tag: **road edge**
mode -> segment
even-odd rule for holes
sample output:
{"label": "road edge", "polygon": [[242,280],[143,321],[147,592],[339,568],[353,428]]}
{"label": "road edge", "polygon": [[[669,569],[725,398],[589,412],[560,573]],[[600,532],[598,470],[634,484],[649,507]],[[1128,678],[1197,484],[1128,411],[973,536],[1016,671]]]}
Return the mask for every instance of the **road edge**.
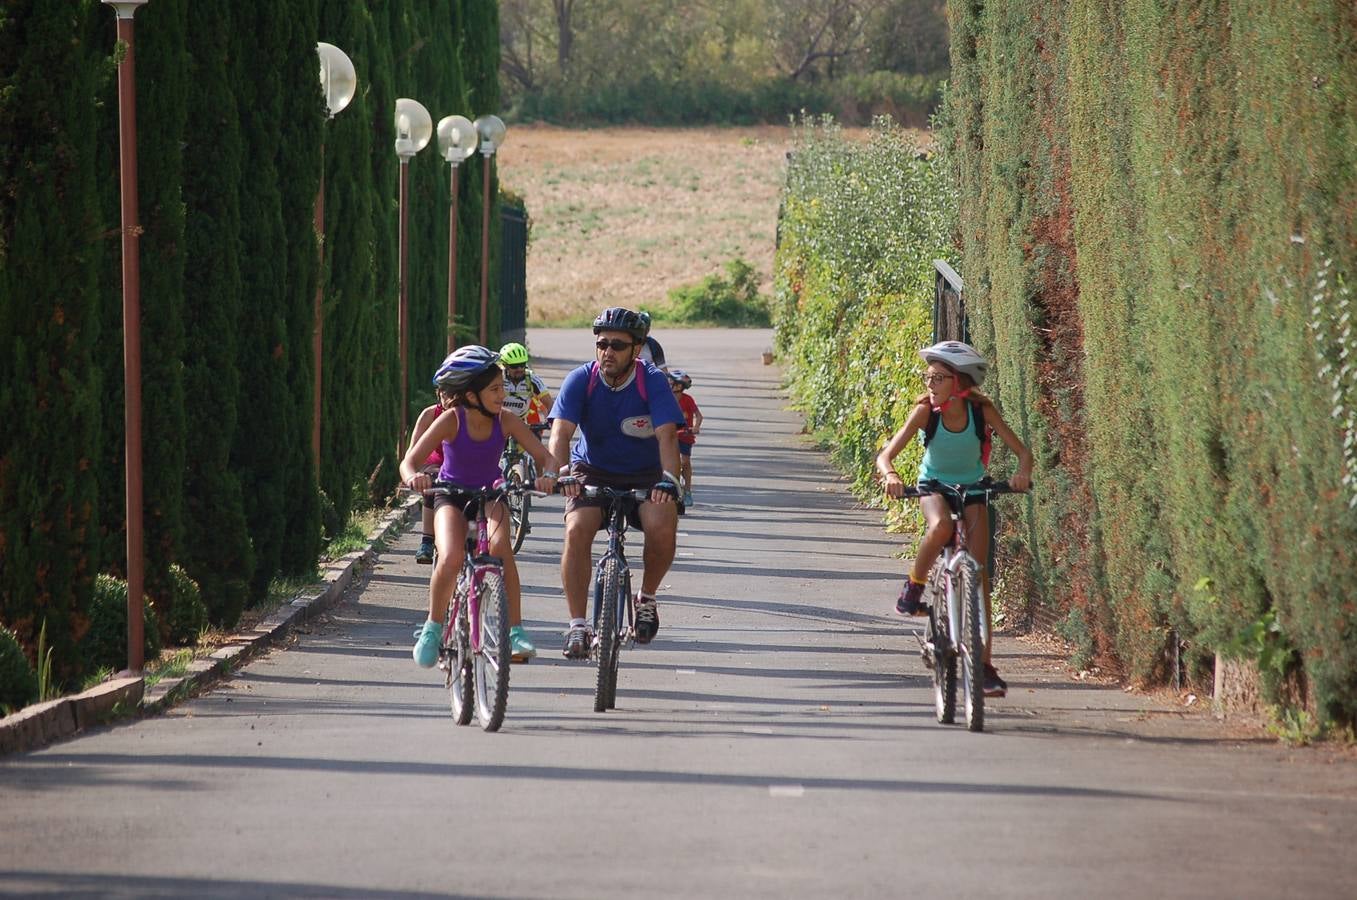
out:
{"label": "road edge", "polygon": [[286,638],[298,627],[337,604],[359,573],[376,558],[378,545],[394,532],[402,531],[422,503],[419,497],[409,497],[386,514],[366,536],[367,545],[321,567],[319,580],[309,585],[252,628],[233,634],[228,642],[209,655],[193,660],[183,676],[162,679],[147,689],[143,676],[115,678],[80,693],[27,707],[0,720],[0,757],[36,750],[75,735],[93,726],[137,715],[164,711]]}

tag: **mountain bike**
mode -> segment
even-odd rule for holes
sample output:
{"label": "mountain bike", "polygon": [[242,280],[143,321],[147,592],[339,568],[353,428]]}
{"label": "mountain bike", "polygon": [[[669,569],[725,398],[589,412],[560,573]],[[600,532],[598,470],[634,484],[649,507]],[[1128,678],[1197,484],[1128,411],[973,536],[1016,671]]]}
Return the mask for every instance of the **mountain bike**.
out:
{"label": "mountain bike", "polygon": [[958,665],[960,670],[966,724],[971,732],[982,732],[984,720],[984,663],[990,628],[983,601],[980,563],[967,550],[964,504],[968,496],[983,495],[987,507],[994,495],[1016,492],[1005,482],[995,482],[985,479],[976,483],[951,485],[927,480],[916,486],[906,486],[904,496],[917,498],[934,494],[944,497],[948,503],[953,527],[952,537],[931,568],[925,593],[928,598],[928,618],[921,644],[921,655],[932,670],[937,722],[950,725],[955,720]]}
{"label": "mountain bike", "polygon": [[487,506],[527,489],[501,483],[491,487],[475,489],[440,481],[427,490],[428,494],[459,495],[478,502],[474,536],[468,534],[465,547],[465,560],[459,574],[442,638],[438,667],[446,672],[446,684],[450,692],[452,714],[458,726],[469,724],[474,713],[483,729],[492,732],[500,728],[506,712],[512,649],[509,634],[509,608],[503,573],[503,560],[489,554]]}
{"label": "mountain bike", "polygon": [[617,680],[622,646],[634,643],[635,612],[630,573],[624,550],[629,516],[640,503],[648,501],[650,489],[623,490],[600,486],[582,486],[581,496],[604,499],[607,504],[604,510],[608,539],[607,549],[597,563],[593,594],[591,655],[597,662],[597,672],[594,711],[601,712],[615,708]]}
{"label": "mountain bike", "polygon": [[[509,437],[501,461],[501,471],[506,482],[514,486],[531,487],[538,476],[535,460],[527,454],[514,438]],[[532,500],[531,492],[511,492],[508,498],[513,551],[517,554],[531,530],[529,519]],[[550,428],[547,424],[529,425],[535,436],[539,438]]]}

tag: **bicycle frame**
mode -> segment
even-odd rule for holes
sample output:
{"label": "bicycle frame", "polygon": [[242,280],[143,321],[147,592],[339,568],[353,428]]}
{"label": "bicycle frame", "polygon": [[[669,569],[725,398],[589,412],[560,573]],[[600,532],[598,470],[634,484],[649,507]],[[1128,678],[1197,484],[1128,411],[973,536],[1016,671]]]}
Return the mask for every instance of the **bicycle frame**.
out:
{"label": "bicycle frame", "polygon": [[[613,491],[609,505],[605,510],[605,525],[608,535],[608,547],[595,565],[595,583],[602,577],[607,560],[616,559],[625,580],[630,584],[630,570],[625,556],[628,504],[624,498],[629,495],[638,503],[648,500],[649,492],[645,490]],[[626,628],[624,632],[619,628],[619,634],[625,634],[629,642],[634,638],[634,613],[629,597],[625,609]],[[595,650],[597,649],[600,612],[596,605],[592,616],[595,633]],[[623,609],[618,609],[618,625],[623,622]],[[595,497],[601,494],[597,489],[593,489]],[[592,489],[586,488],[586,493]]]}
{"label": "bicycle frame", "polygon": [[[479,589],[487,574],[503,572],[503,561],[489,553],[487,505],[503,498],[504,490],[499,486],[487,489],[467,490],[458,488],[479,501],[475,523],[476,533],[474,540],[469,536],[466,542],[464,563],[459,574],[444,628],[443,641],[445,647],[451,643],[458,618],[463,613],[462,600],[464,594],[467,602],[466,613],[469,625],[469,639],[473,654],[481,652],[482,646],[480,623]],[[448,485],[438,485],[446,490]]]}
{"label": "bicycle frame", "polygon": [[[954,508],[951,513],[953,525],[953,536],[943,550],[940,558],[945,600],[948,617],[948,636],[952,649],[961,646],[962,599],[957,588],[960,568],[969,562],[978,574],[981,569],[980,565],[966,548],[966,530],[964,512]],[[979,621],[983,646],[988,646],[990,639],[990,624],[987,616],[982,616]]]}
{"label": "bicycle frame", "polygon": [[924,657],[933,670],[938,722],[950,725],[955,714],[957,667],[959,661],[965,687],[967,726],[972,731],[983,730],[984,702],[982,666],[991,631],[987,605],[984,599],[984,568],[967,547],[968,531],[965,512],[967,498],[979,494],[988,510],[993,495],[1013,492],[1008,483],[984,480],[971,484],[945,484],[929,480],[905,489],[904,496],[918,498],[930,495],[939,495],[947,501],[953,532],[930,571],[929,584],[932,594],[927,631],[920,641]]}

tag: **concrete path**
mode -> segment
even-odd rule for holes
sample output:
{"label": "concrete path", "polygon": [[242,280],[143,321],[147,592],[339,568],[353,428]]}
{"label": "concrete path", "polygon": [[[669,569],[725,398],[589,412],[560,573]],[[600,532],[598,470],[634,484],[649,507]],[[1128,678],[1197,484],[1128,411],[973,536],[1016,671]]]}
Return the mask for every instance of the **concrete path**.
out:
{"label": "concrete path", "polygon": [[[542,658],[513,670],[508,720],[499,735],[453,725],[441,680],[410,661],[411,630],[422,620],[428,570],[414,565],[415,535],[397,541],[348,600],[286,648],[250,664],[212,692],[159,717],[108,727],[32,754],[0,759],[0,894],[104,896],[491,897],[1148,897],[1352,896],[1344,861],[1357,835],[1357,767],[1328,751],[1294,750],[1228,733],[1210,718],[1105,686],[1070,681],[1056,659],[1029,644],[1001,636],[995,657],[1011,683],[1010,697],[990,704],[985,735],[935,724],[928,678],[907,623],[891,611],[902,568],[899,539],[881,531],[879,512],[858,507],[785,405],[776,370],[759,364],[768,331],[671,331],[660,334],[673,361],[689,370],[707,422],[695,456],[697,507],[681,521],[680,555],[662,593],[660,637],[623,655],[617,711],[592,713],[593,668],[559,658],[564,603],[559,590],[560,499],[545,501],[522,556],[526,619]],[[588,331],[534,331],[530,344],[550,385],[592,352]]]}

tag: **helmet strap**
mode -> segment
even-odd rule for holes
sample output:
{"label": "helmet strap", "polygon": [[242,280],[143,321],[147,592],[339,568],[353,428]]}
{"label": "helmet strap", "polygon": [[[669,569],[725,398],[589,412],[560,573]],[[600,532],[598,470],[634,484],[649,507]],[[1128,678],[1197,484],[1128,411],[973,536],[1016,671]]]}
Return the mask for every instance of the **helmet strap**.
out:
{"label": "helmet strap", "polygon": [[949,396],[942,404],[931,407],[934,412],[943,412],[954,399],[966,399],[971,389],[966,388]]}

